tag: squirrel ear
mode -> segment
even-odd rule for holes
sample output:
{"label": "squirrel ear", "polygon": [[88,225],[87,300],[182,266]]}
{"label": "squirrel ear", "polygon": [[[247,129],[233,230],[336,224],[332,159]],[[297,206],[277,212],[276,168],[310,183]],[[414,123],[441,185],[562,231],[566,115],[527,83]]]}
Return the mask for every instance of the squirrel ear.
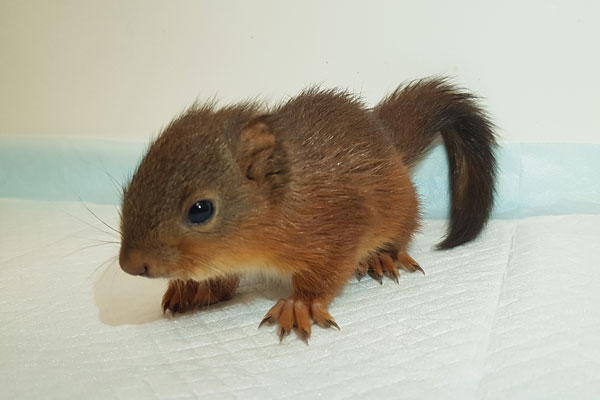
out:
{"label": "squirrel ear", "polygon": [[273,152],[275,145],[275,138],[264,121],[264,118],[260,117],[251,122],[242,130],[240,148],[238,156],[238,160],[241,170],[249,180],[254,180],[261,185],[265,179],[268,169],[269,160]]}

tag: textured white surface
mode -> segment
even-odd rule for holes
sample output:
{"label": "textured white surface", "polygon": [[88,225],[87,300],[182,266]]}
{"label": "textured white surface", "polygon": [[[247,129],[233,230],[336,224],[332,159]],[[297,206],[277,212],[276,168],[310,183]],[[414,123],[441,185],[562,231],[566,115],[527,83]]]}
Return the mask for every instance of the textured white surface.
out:
{"label": "textured white surface", "polygon": [[[118,245],[102,245],[96,240],[117,240],[97,229],[107,230],[79,203],[65,203],[0,199],[0,398],[221,398],[225,399],[272,398],[417,398],[421,399],[600,398],[600,215],[580,215],[492,221],[482,239],[452,251],[438,252],[430,250],[444,230],[442,221],[427,221],[422,233],[413,243],[411,255],[420,262],[428,275],[403,274],[399,286],[388,280],[381,286],[373,280],[352,281],[329,308],[343,331],[315,329],[309,347],[292,335],[280,345],[273,328],[256,329],[259,321],[284,290],[271,284],[244,284],[234,300],[173,319],[162,315],[159,304],[165,282],[125,276],[116,265],[101,265],[117,253]],[[91,205],[95,213],[116,226],[116,210],[112,207]]]}

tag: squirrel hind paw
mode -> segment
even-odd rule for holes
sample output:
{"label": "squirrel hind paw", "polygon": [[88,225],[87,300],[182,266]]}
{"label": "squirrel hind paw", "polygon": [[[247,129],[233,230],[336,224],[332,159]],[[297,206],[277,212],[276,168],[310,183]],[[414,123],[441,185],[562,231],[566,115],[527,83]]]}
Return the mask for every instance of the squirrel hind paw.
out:
{"label": "squirrel hind paw", "polygon": [[367,274],[382,285],[384,275],[398,284],[400,275],[398,269],[402,269],[408,272],[420,271],[424,274],[423,270],[417,262],[404,251],[395,252],[386,250],[379,250],[371,255],[357,266],[356,272],[356,276],[359,281],[363,277]]}

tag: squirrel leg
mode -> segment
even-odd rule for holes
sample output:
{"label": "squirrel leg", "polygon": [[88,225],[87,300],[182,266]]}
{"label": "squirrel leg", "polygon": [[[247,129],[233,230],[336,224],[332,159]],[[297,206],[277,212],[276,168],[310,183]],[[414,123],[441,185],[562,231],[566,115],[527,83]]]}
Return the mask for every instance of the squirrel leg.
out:
{"label": "squirrel leg", "polygon": [[194,280],[171,280],[162,300],[163,312],[170,311],[173,315],[178,312],[184,312],[199,306],[202,307],[222,301],[230,299],[233,295],[239,283],[239,277],[233,276],[224,278],[214,278],[203,282],[199,282]]}
{"label": "squirrel leg", "polygon": [[[295,330],[299,338],[308,344],[308,339],[311,335],[311,323],[313,322],[323,328],[333,327],[340,329],[335,321],[328,311],[327,306],[340,289],[347,281],[351,272],[347,275],[338,273],[331,276],[320,276],[313,271],[312,273],[298,273],[292,277],[293,295],[287,298],[278,300],[265,316],[258,327],[264,324],[278,324],[278,333],[281,342],[292,330]],[[316,269],[322,273],[324,269]]]}

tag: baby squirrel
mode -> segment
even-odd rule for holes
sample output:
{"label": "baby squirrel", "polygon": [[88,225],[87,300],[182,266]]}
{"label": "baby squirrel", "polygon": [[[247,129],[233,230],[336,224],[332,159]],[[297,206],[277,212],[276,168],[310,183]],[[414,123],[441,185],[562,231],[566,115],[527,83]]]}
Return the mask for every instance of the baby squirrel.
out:
{"label": "baby squirrel", "polygon": [[128,274],[172,279],[162,301],[164,311],[175,313],[232,298],[242,272],[253,268],[291,278],[292,294],[276,302],[261,323],[277,324],[280,340],[294,329],[305,342],[311,334],[311,321],[322,327],[338,327],[327,307],[353,274],[360,278],[368,273],[380,282],[384,274],[397,282],[399,269],[422,271],[418,263],[405,252],[419,222],[418,200],[409,173],[440,132],[448,155],[451,195],[449,231],[437,248],[449,249],[474,239],[483,229],[493,205],[496,165],[494,150],[496,143],[492,124],[472,94],[456,88],[443,78],[427,78],[400,87],[373,108],[367,108],[357,96],[338,89],[309,88],[280,106],[269,109],[251,101],[219,108],[212,104],[194,106],[175,119],[151,145],[124,192],[122,200],[120,266]]}

